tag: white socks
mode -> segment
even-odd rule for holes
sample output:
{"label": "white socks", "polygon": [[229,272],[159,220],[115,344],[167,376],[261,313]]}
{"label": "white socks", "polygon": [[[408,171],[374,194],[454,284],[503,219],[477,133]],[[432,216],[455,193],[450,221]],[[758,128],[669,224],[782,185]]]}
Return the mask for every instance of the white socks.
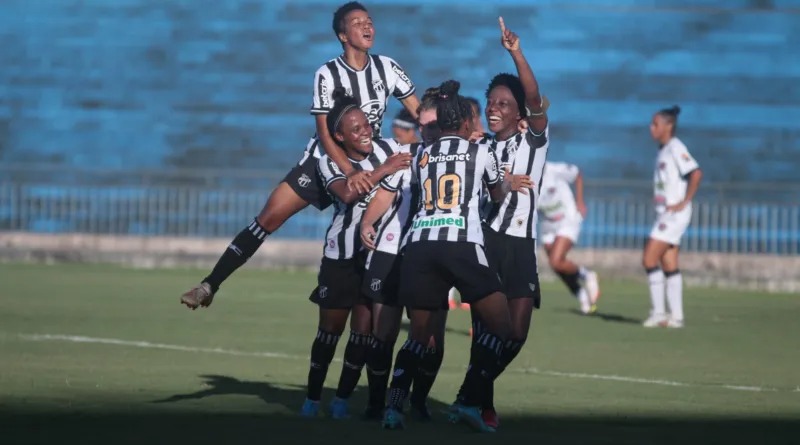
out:
{"label": "white socks", "polygon": [[665,276],[662,270],[660,268],[652,270],[648,270],[648,278],[652,308],[651,316],[666,316],[665,288],[664,284]]}
{"label": "white socks", "polygon": [[684,317],[683,308],[683,290],[682,275],[679,270],[676,270],[663,275],[666,276],[666,297],[668,301],[671,315],[673,319],[683,321]]}

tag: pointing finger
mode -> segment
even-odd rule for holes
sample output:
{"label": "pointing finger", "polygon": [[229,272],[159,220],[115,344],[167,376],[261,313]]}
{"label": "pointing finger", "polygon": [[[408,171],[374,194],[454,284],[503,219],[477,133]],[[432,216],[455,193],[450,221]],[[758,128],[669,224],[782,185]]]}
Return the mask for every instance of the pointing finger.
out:
{"label": "pointing finger", "polygon": [[502,34],[505,35],[506,29],[502,16],[498,18],[498,19],[501,31]]}

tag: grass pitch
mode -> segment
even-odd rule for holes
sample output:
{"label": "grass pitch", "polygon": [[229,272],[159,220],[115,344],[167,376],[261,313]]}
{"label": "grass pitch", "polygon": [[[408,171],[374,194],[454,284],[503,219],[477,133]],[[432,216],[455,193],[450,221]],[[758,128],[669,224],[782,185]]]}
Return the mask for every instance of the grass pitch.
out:
{"label": "grass pitch", "polygon": [[[577,314],[574,301],[560,284],[544,284],[543,308],[534,315],[531,337],[516,361],[497,382],[496,400],[501,419],[501,431],[490,436],[471,433],[465,426],[448,424],[442,414],[431,424],[408,423],[406,431],[386,432],[378,425],[357,420],[337,422],[324,418],[309,420],[296,416],[303,399],[310,346],[316,330],[316,308],[306,299],[316,280],[313,273],[242,270],[226,283],[210,309],[191,311],[179,305],[178,295],[202,276],[201,270],[136,270],[94,265],[0,265],[0,444],[136,444],[140,443],[245,444],[401,444],[451,441],[461,444],[493,442],[551,444],[798,443],[800,437],[800,297],[692,288],[686,289],[687,328],[646,330],[639,325],[648,308],[647,286],[601,278],[600,314],[589,318]],[[469,313],[451,310],[444,365],[432,393],[431,407],[437,415],[453,398],[463,376],[469,345]],[[366,390],[360,386],[351,405],[355,412],[363,407]],[[335,387],[341,364],[336,361],[329,372],[327,387]],[[329,389],[323,396],[325,405],[333,394]]]}

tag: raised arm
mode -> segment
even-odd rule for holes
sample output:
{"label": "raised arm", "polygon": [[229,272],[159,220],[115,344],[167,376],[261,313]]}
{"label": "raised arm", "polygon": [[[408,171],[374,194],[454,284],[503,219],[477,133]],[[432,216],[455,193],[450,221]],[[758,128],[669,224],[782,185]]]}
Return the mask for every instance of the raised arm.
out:
{"label": "raised arm", "polygon": [[529,111],[527,118],[529,124],[532,130],[536,133],[540,133],[544,131],[547,125],[548,121],[544,105],[543,98],[540,92],[538,82],[520,47],[520,40],[517,35],[505,27],[504,19],[500,16],[499,21],[501,32],[501,42],[504,48],[508,50],[515,64],[520,82],[522,83],[525,93],[526,106]]}

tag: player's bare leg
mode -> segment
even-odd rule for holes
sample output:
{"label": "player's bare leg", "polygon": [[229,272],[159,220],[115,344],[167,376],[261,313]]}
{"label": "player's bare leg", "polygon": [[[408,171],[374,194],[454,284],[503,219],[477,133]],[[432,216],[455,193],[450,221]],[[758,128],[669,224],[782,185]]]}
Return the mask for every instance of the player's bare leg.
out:
{"label": "player's bare leg", "polygon": [[548,256],[549,263],[554,272],[558,275],[568,288],[573,295],[578,299],[580,309],[582,313],[587,314],[594,312],[597,308],[593,305],[597,300],[599,296],[599,287],[597,283],[597,277],[595,273],[567,259],[568,252],[572,249],[573,245],[572,241],[568,238],[563,236],[557,236],[552,244],[545,245],[545,249]]}
{"label": "player's bare leg", "polygon": [[667,251],[671,246],[666,242],[650,238],[647,243],[644,250],[642,262],[644,268],[648,275],[651,303],[651,309],[650,316],[643,322],[643,326],[651,328],[666,325],[668,318],[666,311],[665,290],[665,278],[664,273],[661,267],[661,260]]}

